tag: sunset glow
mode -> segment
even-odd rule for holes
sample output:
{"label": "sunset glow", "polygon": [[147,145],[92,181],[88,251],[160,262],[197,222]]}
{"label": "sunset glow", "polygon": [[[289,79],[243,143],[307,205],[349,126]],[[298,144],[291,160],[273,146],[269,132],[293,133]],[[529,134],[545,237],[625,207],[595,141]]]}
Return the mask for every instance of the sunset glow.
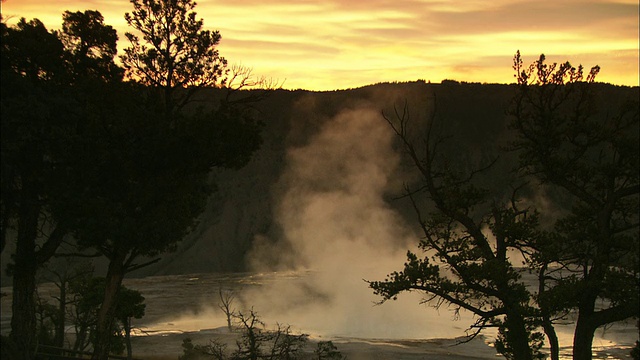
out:
{"label": "sunset glow", "polygon": [[[199,17],[204,19],[205,28],[222,32],[220,53],[233,64],[239,63],[252,68],[256,74],[276,79],[289,89],[329,90],[351,88],[380,82],[424,80],[436,82],[446,79],[474,82],[513,83],[512,56],[519,49],[526,61],[531,62],[544,52],[550,62],[571,61],[574,65],[583,64],[587,69],[595,65],[602,66],[598,81],[622,85],[639,86],[638,64],[639,60],[639,6],[636,0],[553,1],[503,0],[489,1],[417,0],[330,0],[322,1],[276,0],[267,2],[255,0],[199,0],[195,10]],[[2,2],[3,20],[13,25],[20,17],[41,19],[50,30],[61,28],[63,11],[98,10],[105,16],[105,23],[115,27],[121,40],[120,51],[128,45],[123,41],[125,31],[130,31],[124,20],[124,13],[133,9],[127,0],[64,1],[26,0],[7,0]]]}

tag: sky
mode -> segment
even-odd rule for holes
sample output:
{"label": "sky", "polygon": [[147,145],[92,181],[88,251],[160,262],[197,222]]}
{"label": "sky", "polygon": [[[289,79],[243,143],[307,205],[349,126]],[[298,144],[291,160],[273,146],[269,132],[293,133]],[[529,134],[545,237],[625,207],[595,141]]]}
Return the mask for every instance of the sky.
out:
{"label": "sky", "polygon": [[[621,85],[639,86],[639,4],[637,0],[599,0],[585,1],[563,0],[333,0],[199,0],[195,9],[198,18],[204,19],[204,28],[221,32],[220,53],[232,64],[239,64],[252,68],[254,74],[275,80],[288,89],[329,90],[353,88],[381,82],[424,80],[434,82],[449,80],[489,83],[513,83],[512,56],[519,49],[526,63],[534,62],[542,52],[546,55],[548,63],[569,61],[575,66],[582,63],[587,70],[596,64],[603,68],[596,80]],[[130,30],[124,20],[124,13],[133,10],[128,0],[53,1],[47,0],[2,0],[2,17],[11,24],[21,17],[41,19],[50,30],[61,28],[63,11],[99,10],[105,18],[105,23],[117,29],[120,38],[119,49],[127,47],[124,33]]]}

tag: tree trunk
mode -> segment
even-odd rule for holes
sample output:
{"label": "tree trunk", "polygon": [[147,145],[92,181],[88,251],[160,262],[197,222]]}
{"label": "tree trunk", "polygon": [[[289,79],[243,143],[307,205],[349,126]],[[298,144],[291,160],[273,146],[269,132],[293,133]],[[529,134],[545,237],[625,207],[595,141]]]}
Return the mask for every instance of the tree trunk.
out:
{"label": "tree trunk", "polygon": [[73,350],[76,351],[84,351],[85,348],[86,336],[88,330],[86,326],[82,325],[79,329],[77,327],[76,330],[76,341],[75,339]]}
{"label": "tree trunk", "polygon": [[529,344],[529,332],[527,331],[524,319],[518,314],[508,314],[505,319],[505,325],[508,331],[507,336],[507,341],[509,346],[512,350],[514,359],[523,360],[532,360],[532,353]]}
{"label": "tree trunk", "polygon": [[60,286],[60,295],[57,319],[55,331],[54,342],[54,346],[61,348],[64,347],[64,340],[66,317],[66,307],[67,303],[66,299],[67,295],[66,294],[67,280],[62,278]]}
{"label": "tree trunk", "polygon": [[11,208],[13,205],[11,200],[4,198],[10,196],[4,192],[2,194],[3,198],[3,202],[1,210],[2,214],[0,222],[0,254],[4,251],[6,245],[7,233],[12,216],[12,212]]}
{"label": "tree trunk", "polygon": [[12,315],[11,324],[11,339],[15,344],[23,359],[32,359],[36,343],[36,315],[35,311],[36,305],[35,300],[37,263],[35,250],[40,208],[37,195],[32,185],[25,181],[23,185],[19,215],[13,281]]}
{"label": "tree trunk", "polygon": [[551,360],[559,360],[559,341],[551,317],[548,302],[545,295],[546,289],[545,283],[546,279],[546,274],[549,264],[545,261],[539,270],[538,277],[538,296],[537,300],[542,316],[542,326],[550,347],[550,356]]}
{"label": "tree trunk", "polygon": [[550,356],[551,360],[559,360],[559,342],[556,331],[551,321],[548,316],[544,316],[543,323],[543,328],[548,340],[550,348]]}
{"label": "tree trunk", "polygon": [[132,359],[132,350],[130,333],[131,331],[131,318],[129,317],[125,317],[122,321],[123,326],[125,331],[125,341],[127,353],[127,359],[130,360]]}
{"label": "tree trunk", "polygon": [[124,262],[126,257],[126,251],[116,250],[110,261],[106,279],[106,285],[103,302],[98,312],[97,318],[96,337],[92,359],[95,360],[107,360],[108,358],[111,339],[113,328],[113,324],[115,320],[115,312],[117,304],[117,296],[123,280],[125,272]]}
{"label": "tree trunk", "polygon": [[573,345],[573,360],[592,360],[592,344],[596,328],[592,325],[588,315],[579,314],[574,334]]}
{"label": "tree trunk", "polygon": [[35,281],[36,270],[35,265],[28,262],[20,262],[16,261],[16,269],[13,276],[13,290],[12,307],[11,330],[11,339],[15,343],[18,350],[24,355],[22,359],[31,359],[35,348],[36,320],[34,295],[36,286]]}

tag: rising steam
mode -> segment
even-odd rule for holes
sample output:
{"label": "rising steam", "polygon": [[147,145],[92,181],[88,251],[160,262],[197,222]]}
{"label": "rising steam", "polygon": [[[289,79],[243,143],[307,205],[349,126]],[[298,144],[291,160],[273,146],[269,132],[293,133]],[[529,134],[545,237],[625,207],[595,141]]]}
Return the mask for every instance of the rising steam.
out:
{"label": "rising steam", "polygon": [[375,297],[363,279],[380,280],[392,271],[400,269],[405,259],[406,251],[417,239],[386,201],[388,193],[397,193],[398,187],[391,189],[389,185],[398,183],[399,155],[392,149],[393,135],[379,112],[363,107],[343,111],[325,123],[307,145],[289,150],[287,167],[277,188],[283,189],[275,216],[284,232],[284,237],[274,245],[259,240],[250,258],[254,271],[261,272],[290,270],[307,275],[273,283],[247,292],[243,296],[245,304],[250,304],[268,320],[288,323],[307,332],[326,335],[389,338],[413,338],[459,336],[470,323],[465,321],[452,326],[450,314],[444,310],[440,316],[432,309],[419,304],[420,296],[403,296],[401,300],[373,306],[380,298]]}

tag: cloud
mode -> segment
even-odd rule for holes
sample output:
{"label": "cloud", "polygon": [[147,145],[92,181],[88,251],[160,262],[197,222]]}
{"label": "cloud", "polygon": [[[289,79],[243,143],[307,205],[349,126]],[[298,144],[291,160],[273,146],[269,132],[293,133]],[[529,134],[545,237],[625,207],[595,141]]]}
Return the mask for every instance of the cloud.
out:
{"label": "cloud", "polygon": [[[490,82],[512,82],[510,61],[516,50],[520,49],[524,56],[537,57],[540,53],[553,54],[572,63],[599,64],[604,67],[599,80],[619,84],[638,85],[638,21],[639,6],[636,1],[595,0],[587,2],[574,0],[560,1],[499,0],[494,2],[441,0],[437,1],[401,0],[344,1],[332,0],[322,2],[281,0],[267,2],[252,0],[201,0],[196,8],[199,17],[204,19],[205,27],[220,30],[222,34],[221,53],[232,63],[242,63],[254,68],[254,73],[286,80],[286,87],[319,90],[355,87],[382,81],[406,81],[421,78],[437,81],[447,78],[469,81]],[[105,15],[105,21],[118,29],[121,39],[127,28],[122,15],[132,9],[128,1],[45,2],[41,0],[8,0],[3,5],[3,15],[21,15],[28,18],[39,17],[51,28],[59,28],[63,10],[98,9]],[[497,63],[483,62],[489,57],[499,57],[505,60]],[[457,71],[471,68],[480,68],[471,72]]]}

